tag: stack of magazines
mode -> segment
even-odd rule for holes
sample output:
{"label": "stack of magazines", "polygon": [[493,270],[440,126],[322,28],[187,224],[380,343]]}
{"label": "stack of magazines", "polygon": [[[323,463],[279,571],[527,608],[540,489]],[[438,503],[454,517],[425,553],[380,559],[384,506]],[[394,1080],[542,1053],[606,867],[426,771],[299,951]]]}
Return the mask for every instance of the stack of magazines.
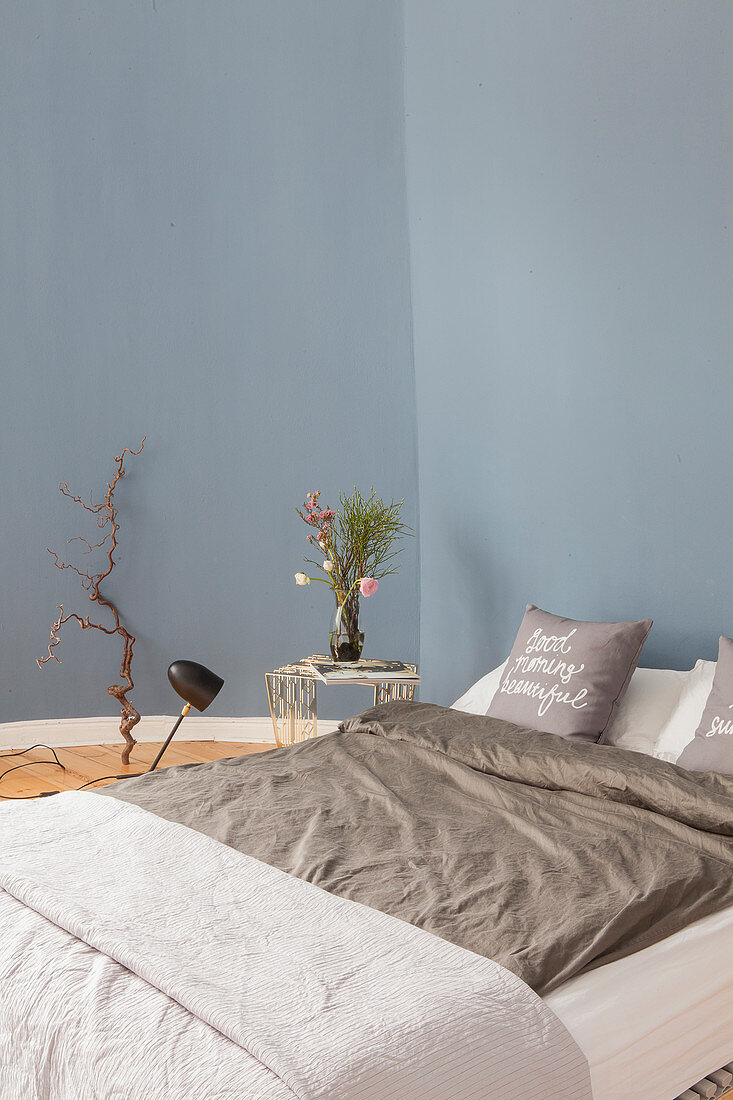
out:
{"label": "stack of magazines", "polygon": [[325,683],[356,681],[371,681],[375,682],[392,681],[419,683],[419,677],[414,666],[395,661],[363,660],[356,662],[336,662],[325,656],[318,655],[303,659],[300,663],[304,669],[311,672],[320,680]]}

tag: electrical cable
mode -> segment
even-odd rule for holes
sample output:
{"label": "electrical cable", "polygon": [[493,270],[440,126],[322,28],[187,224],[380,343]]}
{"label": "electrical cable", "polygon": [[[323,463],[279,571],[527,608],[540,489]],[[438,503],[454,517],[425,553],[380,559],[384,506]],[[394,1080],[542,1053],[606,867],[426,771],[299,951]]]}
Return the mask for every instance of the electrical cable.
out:
{"label": "electrical cable", "polygon": [[[54,748],[48,745],[41,743],[37,743],[23,750],[2,754],[0,754],[0,760],[21,756],[37,748],[48,750],[54,757],[54,761],[27,761],[7,769],[0,774],[0,781],[8,774],[25,767],[44,763],[53,766],[58,766],[65,772],[66,768],[60,761]],[[0,794],[0,798],[8,800],[24,800],[28,798],[39,797],[37,796],[13,796]],[[56,791],[49,791],[45,792],[41,792],[39,796],[46,796],[57,793]]]}
{"label": "electrical cable", "polygon": [[96,778],[85,783],[74,790],[81,790],[94,784],[100,782],[107,780],[119,780],[139,777],[148,773],[128,773],[120,775],[110,775]]}
{"label": "electrical cable", "polygon": [[[54,748],[43,743],[37,743],[27,748],[8,753],[0,754],[0,759],[10,758],[24,755],[36,748],[46,749],[54,755],[54,762],[48,761],[39,761],[34,763],[47,763],[51,764],[55,762],[62,770],[66,770],[64,765],[60,761]],[[7,772],[0,773],[0,780],[4,776]]]}
{"label": "electrical cable", "polygon": [[[60,761],[54,748],[44,744],[39,743],[22,750],[5,754],[0,754],[0,760],[23,755],[37,748],[46,749],[54,755],[54,761],[27,761],[7,769],[0,774],[0,782],[7,774],[25,767],[40,764],[58,765],[64,771],[68,770]],[[146,773],[128,773],[123,775],[112,775],[100,777],[89,781],[72,790],[82,790],[97,783],[107,780],[117,780],[138,777]],[[8,795],[0,793],[0,799],[9,800],[25,800],[54,795],[62,792],[55,790],[43,791],[35,795],[18,796]]]}

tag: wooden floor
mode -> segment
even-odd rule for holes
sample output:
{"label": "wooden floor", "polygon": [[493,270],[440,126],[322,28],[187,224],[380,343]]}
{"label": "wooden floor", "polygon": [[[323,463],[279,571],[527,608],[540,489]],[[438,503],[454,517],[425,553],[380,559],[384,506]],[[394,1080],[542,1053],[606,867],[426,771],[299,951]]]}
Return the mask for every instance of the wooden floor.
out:
{"label": "wooden floor", "polygon": [[[135,774],[146,770],[155,758],[163,742],[137,744],[133,750],[130,765],[126,767],[121,764],[120,750],[113,746],[86,746],[70,748],[59,748],[55,750],[65,770],[46,762],[54,759],[48,749],[35,749],[20,756],[10,756],[0,752],[0,772],[31,760],[33,764],[5,775],[0,781],[0,798],[34,796],[46,791],[57,791],[77,789],[86,783],[112,775]],[[258,743],[207,741],[188,742],[176,740],[169,746],[158,768],[194,762],[203,762],[265,751],[274,746]],[[94,785],[100,788],[116,780],[108,780]]]}

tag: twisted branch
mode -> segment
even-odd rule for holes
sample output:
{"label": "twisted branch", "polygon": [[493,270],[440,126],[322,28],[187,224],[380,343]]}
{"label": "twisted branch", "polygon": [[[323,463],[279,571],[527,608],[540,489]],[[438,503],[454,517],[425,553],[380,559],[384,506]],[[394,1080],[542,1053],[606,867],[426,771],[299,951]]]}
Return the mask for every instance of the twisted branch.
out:
{"label": "twisted branch", "polygon": [[76,536],[66,541],[70,544],[74,541],[82,541],[87,545],[88,549],[85,553],[91,553],[94,549],[99,548],[104,545],[104,543],[110,536],[109,532],[99,543],[91,544],[84,538],[80,536]]}
{"label": "twisted branch", "polygon": [[71,492],[67,483],[59,483],[60,492],[95,516],[98,528],[111,527],[100,542],[94,545],[80,535],[69,539],[69,543],[78,540],[84,542],[88,548],[85,554],[101,548],[110,540],[105,549],[107,562],[100,573],[84,572],[71,563],[60,561],[57,553],[49,549],[56,567],[62,570],[70,569],[80,577],[82,586],[89,594],[89,599],[107,609],[113,617],[114,627],[110,628],[74,613],[64,614],[63,605],[58,605],[59,615],[52,625],[47,656],[35,660],[39,669],[51,660],[62,663],[54,650],[61,640],[59,632],[64,624],[71,620],[76,621],[82,630],[95,629],[109,635],[119,634],[123,641],[123,653],[120,672],[123,683],[110,685],[106,692],[117,700],[121,708],[120,731],[125,741],[121,756],[123,764],[128,764],[131,751],[136,742],[131,732],[141,717],[127,696],[134,688],[131,671],[135,639],[124,626],[114,603],[100,593],[100,585],[110,574],[115,565],[114,554],[117,548],[117,510],[113,497],[118,482],[125,475],[124,460],[126,455],[136,456],[142,452],[146,439],[145,435],[137,452],[126,447],[119,456],[115,456],[116,470],[112,481],[108,482],[105,500],[100,504],[94,505],[92,492],[88,504],[80,497]]}

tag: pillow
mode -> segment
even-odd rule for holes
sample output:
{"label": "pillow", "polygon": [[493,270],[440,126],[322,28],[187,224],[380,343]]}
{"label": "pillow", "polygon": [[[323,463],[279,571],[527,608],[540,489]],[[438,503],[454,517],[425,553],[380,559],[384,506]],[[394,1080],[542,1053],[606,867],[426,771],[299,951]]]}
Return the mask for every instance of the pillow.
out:
{"label": "pillow", "polygon": [[643,644],[652,626],[652,620],[617,623],[582,622],[555,616],[532,605],[528,605],[498,689],[487,713],[515,724],[577,740],[600,742],[613,719],[637,664]]}
{"label": "pillow", "polygon": [[507,663],[505,660],[501,665],[484,676],[473,685],[457,700],[452,705],[452,709],[482,715],[486,714],[500,682],[502,674]]}
{"label": "pillow", "polygon": [[718,660],[711,690],[693,740],[684,748],[677,761],[678,766],[695,771],[713,771],[723,774],[733,775],[733,640],[722,635],[719,640]]}
{"label": "pillow", "polygon": [[[651,755],[660,733],[679,700],[685,682],[690,673],[673,670],[637,668],[633,674],[626,693],[606,734],[605,742],[618,747]],[[452,704],[452,709],[482,715],[486,714],[497,691],[507,662],[506,661],[480,679]]]}
{"label": "pillow", "polygon": [[627,691],[618,708],[615,717],[606,732],[604,742],[618,747],[651,755],[662,729],[676,707],[687,678],[691,673],[665,669],[637,668],[632,675]]}
{"label": "pillow", "polygon": [[715,662],[699,660],[691,671],[687,675],[678,703],[660,733],[652,754],[660,759],[675,763],[683,750],[692,740],[701,721],[712,686],[716,668]]}

